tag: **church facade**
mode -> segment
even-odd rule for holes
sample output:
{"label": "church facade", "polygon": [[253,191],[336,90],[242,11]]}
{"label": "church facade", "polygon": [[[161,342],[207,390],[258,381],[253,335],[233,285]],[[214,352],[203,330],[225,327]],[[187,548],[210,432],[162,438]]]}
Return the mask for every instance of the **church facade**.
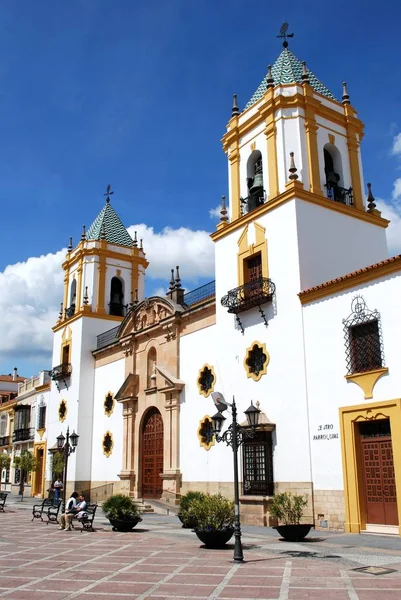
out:
{"label": "church facade", "polygon": [[[47,418],[48,447],[66,427],[80,435],[77,451],[69,457],[68,486],[94,491],[112,483],[114,488],[138,498],[160,498],[173,503],[189,489],[233,495],[232,449],[207,436],[214,409],[211,393],[215,390],[236,401],[241,422],[251,401],[261,410],[257,434],[241,446],[241,512],[246,522],[269,525],[269,497],[286,489],[308,496],[307,518],[319,527],[356,532],[364,530],[398,533],[401,505],[401,377],[397,368],[401,327],[395,302],[401,290],[401,257],[387,258],[386,221],[376,207],[369,183],[366,197],[360,149],[364,127],[350,101],[345,83],[340,102],[288,48],[288,43],[242,112],[235,99],[222,144],[228,160],[229,212],[223,202],[220,221],[212,237],[215,244],[215,281],[191,292],[184,292],[178,268],[173,269],[167,296],[145,298],[146,243],[130,237],[107,197],[106,204],[76,247],[70,244],[64,265],[64,299],[54,331],[52,382]],[[51,484],[51,460],[47,461],[47,481]]]}

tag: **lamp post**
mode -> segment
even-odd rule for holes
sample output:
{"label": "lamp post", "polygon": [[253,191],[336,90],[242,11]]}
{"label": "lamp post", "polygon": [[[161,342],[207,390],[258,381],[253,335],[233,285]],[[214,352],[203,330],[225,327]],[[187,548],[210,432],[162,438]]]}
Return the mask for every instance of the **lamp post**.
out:
{"label": "lamp post", "polygon": [[69,427],[67,427],[66,438],[64,437],[62,432],[57,438],[57,448],[63,452],[64,456],[64,464],[63,487],[63,493],[62,512],[65,512],[66,496],[67,472],[68,463],[68,459],[71,453],[75,452],[78,442],[79,437],[74,430],[72,434],[69,433]]}
{"label": "lamp post", "polygon": [[[240,515],[239,490],[238,463],[238,448],[246,439],[254,437],[255,431],[259,421],[260,408],[253,406],[252,400],[249,408],[245,412],[249,428],[242,427],[237,421],[237,410],[234,396],[232,404],[226,402],[220,394],[216,393],[213,398],[219,411],[211,418],[213,423],[213,432],[209,433],[210,438],[214,435],[217,442],[223,442],[232,447],[233,453],[234,479],[234,502],[235,506],[234,521],[234,534],[235,538],[233,562],[243,562],[244,559],[241,538]],[[232,423],[225,432],[220,436],[223,424],[226,419],[222,413],[228,408],[229,405],[231,409]]]}

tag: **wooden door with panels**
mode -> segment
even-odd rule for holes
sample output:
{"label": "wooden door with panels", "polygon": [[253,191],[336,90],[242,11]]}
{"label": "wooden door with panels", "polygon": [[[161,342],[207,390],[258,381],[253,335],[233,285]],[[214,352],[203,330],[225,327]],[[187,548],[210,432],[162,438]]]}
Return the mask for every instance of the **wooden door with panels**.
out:
{"label": "wooden door with panels", "polygon": [[358,424],[361,449],[361,467],[363,480],[364,494],[363,500],[366,508],[366,522],[370,524],[391,525],[398,526],[398,513],[394,466],[390,424],[390,419],[380,419],[373,421],[368,421]]}
{"label": "wooden door with panels", "polygon": [[164,443],[163,422],[161,414],[156,408],[149,411],[145,418],[143,425],[142,438],[142,496],[145,498],[160,498],[163,490],[161,474],[163,471],[163,447]]}

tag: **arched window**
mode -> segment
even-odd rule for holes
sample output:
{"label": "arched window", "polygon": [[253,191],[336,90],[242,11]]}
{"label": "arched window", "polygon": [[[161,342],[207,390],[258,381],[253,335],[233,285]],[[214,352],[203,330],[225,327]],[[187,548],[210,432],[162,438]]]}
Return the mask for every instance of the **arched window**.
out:
{"label": "arched window", "polygon": [[337,147],[330,143],[324,146],[324,163],[327,194],[328,198],[345,204],[352,205],[352,188],[346,189],[344,187],[341,155]]}
{"label": "arched window", "polygon": [[157,379],[156,370],[156,366],[157,354],[156,349],[153,347],[149,349],[147,360],[147,388],[151,388],[156,387],[156,377]]}
{"label": "arched window", "polygon": [[70,293],[70,301],[69,306],[66,310],[66,316],[69,317],[73,316],[75,312],[76,304],[76,290],[77,284],[76,279],[73,279],[71,284]]}
{"label": "arched window", "polygon": [[120,316],[124,316],[124,308],[123,301],[124,297],[123,280],[116,276],[111,279],[110,295],[109,312],[110,315]]}
{"label": "arched window", "polygon": [[247,204],[247,212],[255,209],[264,202],[263,166],[262,165],[262,156],[260,151],[254,150],[249,157],[247,163],[247,177],[248,197],[246,202]]}
{"label": "arched window", "polygon": [[4,437],[6,436],[7,424],[7,416],[3,415],[1,418],[0,423],[0,437]]}

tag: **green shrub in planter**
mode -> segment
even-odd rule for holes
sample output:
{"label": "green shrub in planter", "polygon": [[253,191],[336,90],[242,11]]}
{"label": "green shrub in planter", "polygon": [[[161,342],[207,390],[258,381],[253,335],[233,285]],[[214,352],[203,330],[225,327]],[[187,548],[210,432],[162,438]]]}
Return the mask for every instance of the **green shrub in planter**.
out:
{"label": "green shrub in planter", "polygon": [[196,531],[214,531],[229,530],[233,528],[234,522],[234,502],[229,500],[220,494],[211,495],[207,494],[202,498],[194,500],[191,504],[191,513],[195,518],[197,522]]}
{"label": "green shrub in planter", "polygon": [[286,525],[292,525],[299,524],[303,516],[303,510],[308,504],[307,500],[304,496],[295,494],[293,496],[290,492],[285,492],[274,496],[269,507],[270,515],[278,519],[278,521]]}
{"label": "green shrub in planter", "polygon": [[115,494],[107,499],[103,504],[102,508],[108,519],[121,520],[125,520],[129,521],[137,519],[141,516],[138,507],[131,497],[121,494]]}
{"label": "green shrub in planter", "polygon": [[178,516],[183,524],[184,527],[191,527],[191,528],[196,526],[196,520],[193,516],[191,510],[192,505],[193,501],[198,500],[202,500],[205,496],[204,492],[194,491],[189,491],[188,493],[181,497]]}

